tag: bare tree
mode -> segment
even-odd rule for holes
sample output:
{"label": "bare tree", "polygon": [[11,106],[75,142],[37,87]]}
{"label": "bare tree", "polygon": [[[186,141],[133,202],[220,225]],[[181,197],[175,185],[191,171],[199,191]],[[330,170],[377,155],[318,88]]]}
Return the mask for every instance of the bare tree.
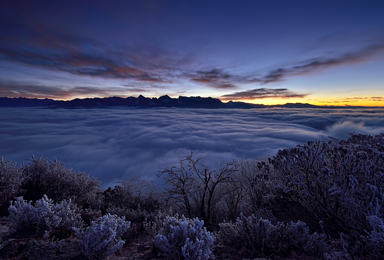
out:
{"label": "bare tree", "polygon": [[212,224],[212,221],[217,210],[217,205],[224,197],[228,193],[228,189],[222,189],[221,186],[234,181],[233,176],[237,169],[237,166],[234,162],[230,163],[223,163],[217,170],[213,170],[209,167],[200,164],[201,157],[197,160],[193,159],[193,154],[191,151],[191,154],[180,160],[180,163],[178,167],[174,166],[169,167],[161,171],[158,176],[163,178],[165,181],[167,195],[174,200],[181,213],[185,214],[190,218],[198,217],[204,220],[205,224]]}

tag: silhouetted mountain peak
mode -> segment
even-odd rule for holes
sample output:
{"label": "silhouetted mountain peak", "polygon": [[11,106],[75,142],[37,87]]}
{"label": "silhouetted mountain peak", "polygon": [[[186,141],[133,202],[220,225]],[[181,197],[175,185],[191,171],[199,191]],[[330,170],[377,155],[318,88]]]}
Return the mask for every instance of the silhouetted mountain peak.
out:
{"label": "silhouetted mountain peak", "polygon": [[[0,97],[0,107],[25,107],[44,106],[48,108],[97,108],[122,107],[137,107],[141,108],[162,107],[196,108],[241,108],[245,109],[254,108],[275,107],[294,108],[313,108],[318,106],[305,103],[289,103],[282,105],[274,105],[268,106],[264,105],[247,103],[235,101],[230,101],[224,104],[220,99],[210,97],[190,96],[192,97],[180,96],[177,98],[172,98],[168,95],[164,95],[158,98],[148,98],[140,95],[137,97],[130,97],[124,98],[113,96],[115,97],[97,98],[89,98],[81,99],[77,98],[69,101],[57,101],[50,99],[31,99],[22,97],[14,98]],[[326,108],[339,108],[337,107],[323,107]]]}

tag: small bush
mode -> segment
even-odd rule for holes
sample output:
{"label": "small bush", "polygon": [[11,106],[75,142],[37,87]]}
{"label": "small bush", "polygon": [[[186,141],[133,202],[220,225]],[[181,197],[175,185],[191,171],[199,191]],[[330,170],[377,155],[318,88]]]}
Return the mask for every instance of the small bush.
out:
{"label": "small bush", "polygon": [[371,216],[367,216],[367,218],[372,228],[372,231],[367,235],[368,245],[369,251],[370,251],[375,254],[380,255],[384,254],[384,223],[383,219],[377,216],[373,215]]}
{"label": "small bush", "polygon": [[102,193],[103,201],[102,208],[102,212],[123,216],[128,219],[133,223],[143,222],[148,215],[159,210],[161,205],[161,194],[153,182],[149,182],[136,176],[134,177],[130,177],[129,180],[116,182],[119,184],[113,188],[109,188]]}
{"label": "small bush", "polygon": [[245,246],[252,252],[254,256],[260,257],[286,253],[292,250],[297,250],[302,251],[309,255],[319,256],[323,256],[327,251],[325,240],[326,236],[324,234],[320,235],[317,233],[310,234],[309,229],[304,222],[299,221],[296,223],[292,222],[287,224],[288,223],[279,222],[275,225],[268,220],[257,218],[253,215],[249,217],[242,215],[237,219],[236,224],[228,223],[221,223],[219,235],[220,241],[225,245],[238,248]]}
{"label": "small bush", "polygon": [[[325,234],[321,234],[315,233],[310,234],[309,229],[305,223],[301,221],[295,222],[297,223],[292,222],[286,225],[284,233],[288,243],[289,247],[292,247],[302,251],[310,255],[317,256],[323,256],[327,250],[327,246],[325,242],[326,236]],[[279,227],[279,225],[276,226]]]}
{"label": "small bush", "polygon": [[86,226],[89,226],[91,223],[93,221],[100,217],[104,216],[103,215],[101,211],[101,210],[94,209],[88,208],[86,208],[81,210],[80,209],[80,213],[83,220]]}
{"label": "small bush", "polygon": [[40,198],[45,194],[54,201],[58,202],[63,200],[70,199],[75,203],[79,205],[86,206],[93,205],[97,200],[97,195],[99,191],[100,182],[95,178],[91,178],[86,174],[82,172],[72,172],[71,169],[67,169],[64,164],[56,160],[54,161],[49,161],[45,159],[32,157],[30,160],[30,164],[25,166],[23,170],[26,179],[23,185],[23,187],[26,191],[23,198],[34,201]]}
{"label": "small bush", "polygon": [[152,213],[147,216],[143,222],[143,226],[144,230],[148,233],[150,237],[154,238],[160,231],[163,228],[164,220],[167,216],[173,216],[173,213],[171,208],[168,212],[164,211],[160,211],[157,213]]}
{"label": "small bush", "polygon": [[56,204],[45,195],[41,199],[36,201],[35,205],[33,206],[31,201],[27,202],[21,197],[17,197],[15,201],[11,201],[11,205],[8,209],[10,215],[6,218],[13,223],[13,227],[15,232],[31,235],[42,235],[46,231],[50,231],[54,229],[71,230],[72,227],[82,227],[81,216],[74,210],[70,200]]}
{"label": "small bush", "polygon": [[121,218],[115,215],[108,214],[97,219],[91,223],[90,227],[84,228],[86,229],[73,228],[75,234],[81,241],[82,253],[90,259],[104,259],[106,256],[111,255],[120,250],[123,246],[125,242],[121,238],[130,226],[130,222],[125,221],[124,217]]}
{"label": "small bush", "polygon": [[5,161],[1,157],[0,164],[0,214],[4,216],[3,212],[5,213],[9,205],[9,201],[14,198],[21,193],[21,185],[24,179],[23,173],[21,167],[16,167],[16,163],[9,161]]}
{"label": "small bush", "polygon": [[[17,254],[9,250],[9,255],[5,255],[1,259],[24,260],[26,259],[31,260],[62,260],[75,259],[79,254],[76,248],[78,245],[75,240],[73,243],[68,243],[70,242],[65,240],[55,241],[48,241],[43,239],[39,240],[33,239],[26,241],[22,244],[13,244],[16,248]],[[17,249],[21,249],[22,247],[22,251],[18,251]]]}
{"label": "small bush", "polygon": [[146,211],[139,208],[140,209],[130,209],[124,208],[115,207],[111,208],[106,209],[106,213],[113,214],[111,215],[123,216],[127,219],[131,219],[129,220],[133,223],[140,223],[144,221],[146,217],[147,216],[151,214]]}
{"label": "small bush", "polygon": [[162,254],[182,257],[186,259],[193,260],[198,259],[203,260],[208,259],[213,255],[211,250],[214,242],[214,236],[203,227],[204,222],[199,220],[198,218],[192,219],[188,219],[183,216],[179,219],[177,215],[173,218],[168,216],[164,219],[163,226],[159,233],[154,239],[155,246],[161,250]]}

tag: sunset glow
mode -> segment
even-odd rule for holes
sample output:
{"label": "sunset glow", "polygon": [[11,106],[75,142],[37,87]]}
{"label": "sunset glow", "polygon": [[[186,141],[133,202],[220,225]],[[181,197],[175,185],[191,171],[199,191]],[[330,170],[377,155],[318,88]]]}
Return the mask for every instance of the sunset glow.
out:
{"label": "sunset glow", "polygon": [[383,1],[361,1],[328,3],[323,1],[244,1],[155,1],[82,1],[76,4],[69,1],[42,1],[8,1],[2,4],[0,27],[0,96],[9,97],[49,98],[59,100],[68,100],[76,98],[118,96],[122,97],[135,96],[158,97],[163,95],[215,97],[227,102],[231,100],[262,104],[306,103],[317,105],[346,106],[384,106],[384,15]]}

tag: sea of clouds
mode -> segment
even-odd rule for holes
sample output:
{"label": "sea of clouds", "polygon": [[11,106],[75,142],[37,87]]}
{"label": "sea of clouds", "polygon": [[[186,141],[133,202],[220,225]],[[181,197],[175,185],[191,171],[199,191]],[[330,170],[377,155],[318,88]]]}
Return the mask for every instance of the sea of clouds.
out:
{"label": "sea of clouds", "polygon": [[126,109],[81,109],[69,110],[65,109],[19,108],[0,108],[0,155],[6,160],[12,160],[18,163],[25,162],[32,154],[36,157],[42,156],[51,160],[57,159],[76,171],[82,171],[101,180],[104,188],[113,185],[115,181],[125,179],[130,176],[139,175],[144,178],[157,181],[156,173],[168,166],[176,165],[180,159],[188,155],[193,151],[195,158],[202,157],[205,164],[215,168],[224,162],[228,162],[238,158],[250,159],[272,157],[278,150],[302,144],[309,140],[345,139],[349,132],[375,135],[384,132],[384,109],[287,109],[277,108],[269,109],[180,109],[176,108]]}

